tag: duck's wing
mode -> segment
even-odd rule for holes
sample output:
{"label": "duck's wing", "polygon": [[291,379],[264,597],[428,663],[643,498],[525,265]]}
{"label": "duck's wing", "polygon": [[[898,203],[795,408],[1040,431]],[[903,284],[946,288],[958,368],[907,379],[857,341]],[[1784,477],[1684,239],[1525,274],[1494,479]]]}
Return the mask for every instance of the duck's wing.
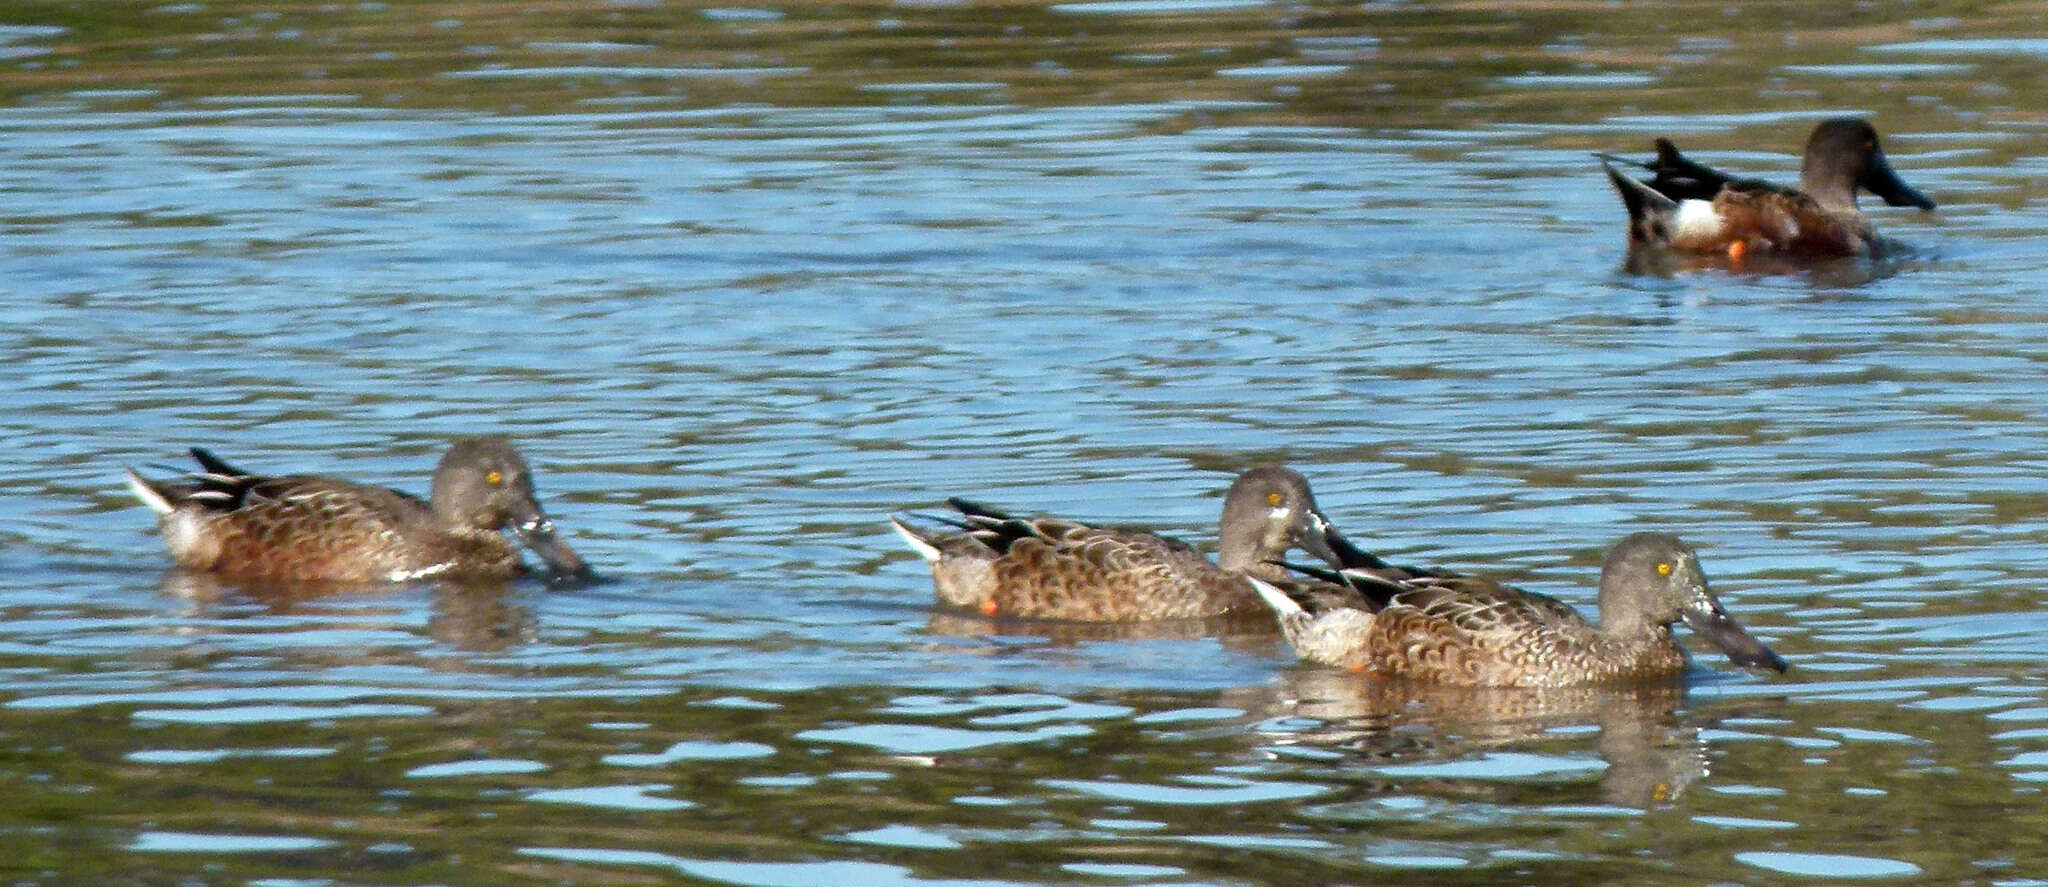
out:
{"label": "duck's wing", "polygon": [[[1779,190],[1792,190],[1757,179],[1730,175],[1692,160],[1681,153],[1668,138],[1655,138],[1656,156],[1648,161],[1635,160],[1604,152],[1593,152],[1608,168],[1615,165],[1646,170],[1653,174],[1649,180],[1636,180],[1645,188],[1674,203],[1686,200],[1712,200],[1728,188]],[[1609,168],[1610,176],[1620,176],[1621,172]]]}
{"label": "duck's wing", "polygon": [[1474,636],[1504,633],[1544,632],[1562,629],[1574,630],[1589,627],[1576,610],[1556,599],[1510,586],[1482,577],[1424,577],[1408,581],[1389,599],[1386,609],[1407,609],[1457,632]]}
{"label": "duck's wing", "polygon": [[194,508],[209,512],[233,512],[246,506],[258,489],[278,479],[246,472],[235,468],[203,448],[194,447],[189,450],[201,468],[173,479],[149,479],[130,468],[125,470],[130,489],[151,509],[166,515],[181,508]]}
{"label": "duck's wing", "polygon": [[1657,138],[1655,142],[1657,153],[1656,159],[1641,165],[1655,174],[1648,186],[1675,202],[1690,199],[1711,200],[1724,189],[1738,183],[1748,186],[1764,185],[1761,181],[1739,179],[1686,158],[1668,138]]}

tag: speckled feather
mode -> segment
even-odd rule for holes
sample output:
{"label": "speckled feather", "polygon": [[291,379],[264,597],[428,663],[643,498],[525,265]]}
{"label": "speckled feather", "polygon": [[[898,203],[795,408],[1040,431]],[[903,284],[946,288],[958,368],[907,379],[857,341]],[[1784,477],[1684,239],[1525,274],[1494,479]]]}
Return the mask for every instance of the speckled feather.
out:
{"label": "speckled feather", "polygon": [[1001,541],[974,535],[972,544],[949,547],[949,557],[985,563],[985,568],[948,566],[948,575],[967,580],[939,582],[939,594],[949,602],[995,614],[1084,621],[1121,621],[1202,617],[1257,607],[1255,595],[1241,578],[1225,574],[1185,542],[1147,532],[1101,527],[1052,519],[1010,522],[1031,528],[1029,534]]}
{"label": "speckled feather", "polygon": [[202,502],[165,520],[189,520],[201,526],[187,535],[200,541],[171,552],[182,567],[232,573],[330,581],[376,581],[422,577],[454,570],[473,577],[513,576],[522,568],[518,549],[499,532],[457,533],[437,528],[426,502],[398,491],[317,477],[286,476],[255,479],[237,507],[221,509]]}
{"label": "speckled feather", "polygon": [[[1234,569],[1214,563],[1183,541],[1142,530],[1101,526],[1053,518],[1018,519],[960,499],[951,502],[963,517],[936,519],[967,531],[944,535],[914,529],[900,519],[891,519],[896,530],[930,562],[937,594],[943,602],[991,616],[1107,622],[1197,618],[1258,610],[1257,597],[1243,579],[1247,572],[1282,580],[1285,571],[1266,560],[1281,556],[1289,546],[1288,533],[1311,516],[1322,527],[1305,480],[1287,469],[1267,468],[1245,472],[1226,497],[1221,544],[1224,563],[1242,563]],[[1289,527],[1272,524],[1286,513]]]}
{"label": "speckled feather", "polygon": [[1554,686],[1673,676],[1684,670],[1685,658],[1667,626],[1657,626],[1653,635],[1628,641],[1609,640],[1567,604],[1482,578],[1418,579],[1377,614],[1357,654],[1364,669],[1380,675],[1471,685]]}

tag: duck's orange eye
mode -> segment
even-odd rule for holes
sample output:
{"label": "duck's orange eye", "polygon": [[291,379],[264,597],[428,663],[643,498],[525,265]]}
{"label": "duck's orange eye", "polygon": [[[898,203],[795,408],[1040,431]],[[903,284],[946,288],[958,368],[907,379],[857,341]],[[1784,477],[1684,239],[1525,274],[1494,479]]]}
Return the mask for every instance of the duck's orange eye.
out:
{"label": "duck's orange eye", "polygon": [[486,474],[486,481],[488,485],[495,486],[500,485],[503,480],[503,474],[497,471],[492,471]]}
{"label": "duck's orange eye", "polygon": [[1278,507],[1285,500],[1281,493],[1274,492],[1268,494],[1268,499],[1269,505]]}
{"label": "duck's orange eye", "polygon": [[1660,576],[1667,576],[1671,575],[1673,568],[1670,563],[1658,563],[1656,570]]}

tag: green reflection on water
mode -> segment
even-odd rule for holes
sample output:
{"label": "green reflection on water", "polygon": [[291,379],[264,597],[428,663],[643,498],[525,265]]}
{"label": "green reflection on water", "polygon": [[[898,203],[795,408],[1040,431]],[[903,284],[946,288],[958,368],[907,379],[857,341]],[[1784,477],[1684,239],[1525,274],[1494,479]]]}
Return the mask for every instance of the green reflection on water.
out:
{"label": "green reflection on water", "polygon": [[[1769,126],[1769,112],[1851,107],[1880,114],[1891,130],[1939,128],[1949,109],[1981,106],[1984,87],[2031,83],[2028,56],[1993,52],[1961,63],[1945,52],[1930,65],[1913,40],[2033,24],[2025,10],[1941,18],[1948,4],[1847,11],[1813,4],[1557,3],[1456,4],[1348,3],[1197,5],[1190,10],[1084,15],[1047,3],[902,4],[889,2],[739,6],[711,3],[506,3],[168,4],[145,2],[16,3],[7,10],[7,23],[63,28],[57,36],[28,35],[12,44],[33,51],[0,61],[0,101],[17,104],[91,90],[102,104],[142,108],[176,106],[217,98],[288,98],[301,104],[547,113],[626,107],[641,111],[757,103],[776,106],[969,105],[1118,105],[1168,102],[1257,103],[1192,110],[1169,126],[1203,126],[1220,115],[1277,122],[1416,129],[1528,121],[1597,122],[1630,110],[1666,115],[1744,113]],[[1866,52],[1879,43],[1904,46],[1900,52]],[[1758,147],[1790,152],[1789,139]]]}
{"label": "green reflection on water", "polygon": [[[1971,861],[2041,851],[2040,814],[2014,819],[1997,745],[1936,711],[1877,714],[1863,704],[1685,699],[1668,690],[1563,694],[1382,694],[1346,675],[1303,668],[1274,688],[1223,694],[1247,713],[1229,721],[1140,723],[1095,717],[1089,706],[1113,703],[1141,717],[1216,703],[1214,694],[1134,693],[1077,698],[960,695],[952,713],[900,713],[888,687],[752,696],[744,707],[709,687],[628,702],[586,698],[436,702],[437,717],[215,725],[139,721],[123,706],[5,713],[11,805],[0,827],[0,872],[17,879],[55,868],[68,877],[306,877],[364,868],[403,882],[537,883],[628,878],[643,865],[690,868],[692,860],[776,863],[855,859],[901,867],[917,877],[1057,881],[1062,865],[1175,866],[1200,879],[1340,879],[1405,859],[1464,860],[1445,883],[1493,883],[1503,877],[1685,884],[1726,867],[1732,853],[1893,847],[1866,834],[1873,805],[1919,831],[1910,862],[1945,878],[1970,870]],[[1018,709],[1076,704],[1083,718],[1048,739],[927,754],[806,741],[796,737],[831,724],[897,722],[972,733]],[[773,753],[673,760],[657,766],[611,767],[605,758],[692,742],[757,744]],[[541,761],[546,769],[504,768],[426,779],[408,773],[456,761]],[[135,748],[260,752],[155,764],[128,759]],[[1564,769],[1484,771],[1501,749],[1517,761],[1549,760]],[[1783,786],[1767,795],[1699,791],[1700,781]],[[1437,775],[1392,775],[1410,762],[1465,761]],[[1959,812],[1967,797],[1983,797],[1999,829]],[[620,795],[564,793],[563,788],[630,787]],[[1653,857],[1615,857],[1615,846],[1653,847]],[[880,830],[920,836],[918,841],[861,839]],[[1695,735],[1705,722],[1726,738],[1703,744]],[[1895,739],[1939,734],[1939,761],[1926,743]],[[1826,735],[1803,724],[1857,725]],[[1299,746],[1331,754],[1270,754]]]}

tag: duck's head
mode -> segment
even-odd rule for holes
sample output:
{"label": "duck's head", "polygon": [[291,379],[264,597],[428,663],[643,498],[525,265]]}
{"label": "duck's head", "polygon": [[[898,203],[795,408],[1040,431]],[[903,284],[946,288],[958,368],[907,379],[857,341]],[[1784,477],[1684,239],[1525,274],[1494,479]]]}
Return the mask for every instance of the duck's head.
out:
{"label": "duck's head", "polygon": [[1862,118],[1836,118],[1821,122],[1809,137],[1802,166],[1801,188],[1830,209],[1845,210],[1855,208],[1855,191],[1859,186],[1894,206],[1914,206],[1924,210],[1935,209],[1934,202],[1902,181],[1888,163],[1875,128]]}
{"label": "duck's head", "polygon": [[1667,625],[1682,618],[1696,633],[1726,653],[1730,660],[1741,666],[1768,668],[1783,673],[1788,667],[1785,661],[1732,618],[1711,591],[1694,551],[1676,537],[1665,533],[1637,533],[1622,540],[1610,551],[1601,576],[1600,599],[1602,625],[1604,630],[1627,631],[1650,625]]}
{"label": "duck's head", "polygon": [[1235,480],[1226,495],[1219,536],[1218,564],[1226,570],[1247,570],[1279,557],[1296,547],[1334,566],[1342,566],[1326,540],[1332,525],[1319,510],[1304,476],[1282,466],[1265,466],[1246,471]]}

